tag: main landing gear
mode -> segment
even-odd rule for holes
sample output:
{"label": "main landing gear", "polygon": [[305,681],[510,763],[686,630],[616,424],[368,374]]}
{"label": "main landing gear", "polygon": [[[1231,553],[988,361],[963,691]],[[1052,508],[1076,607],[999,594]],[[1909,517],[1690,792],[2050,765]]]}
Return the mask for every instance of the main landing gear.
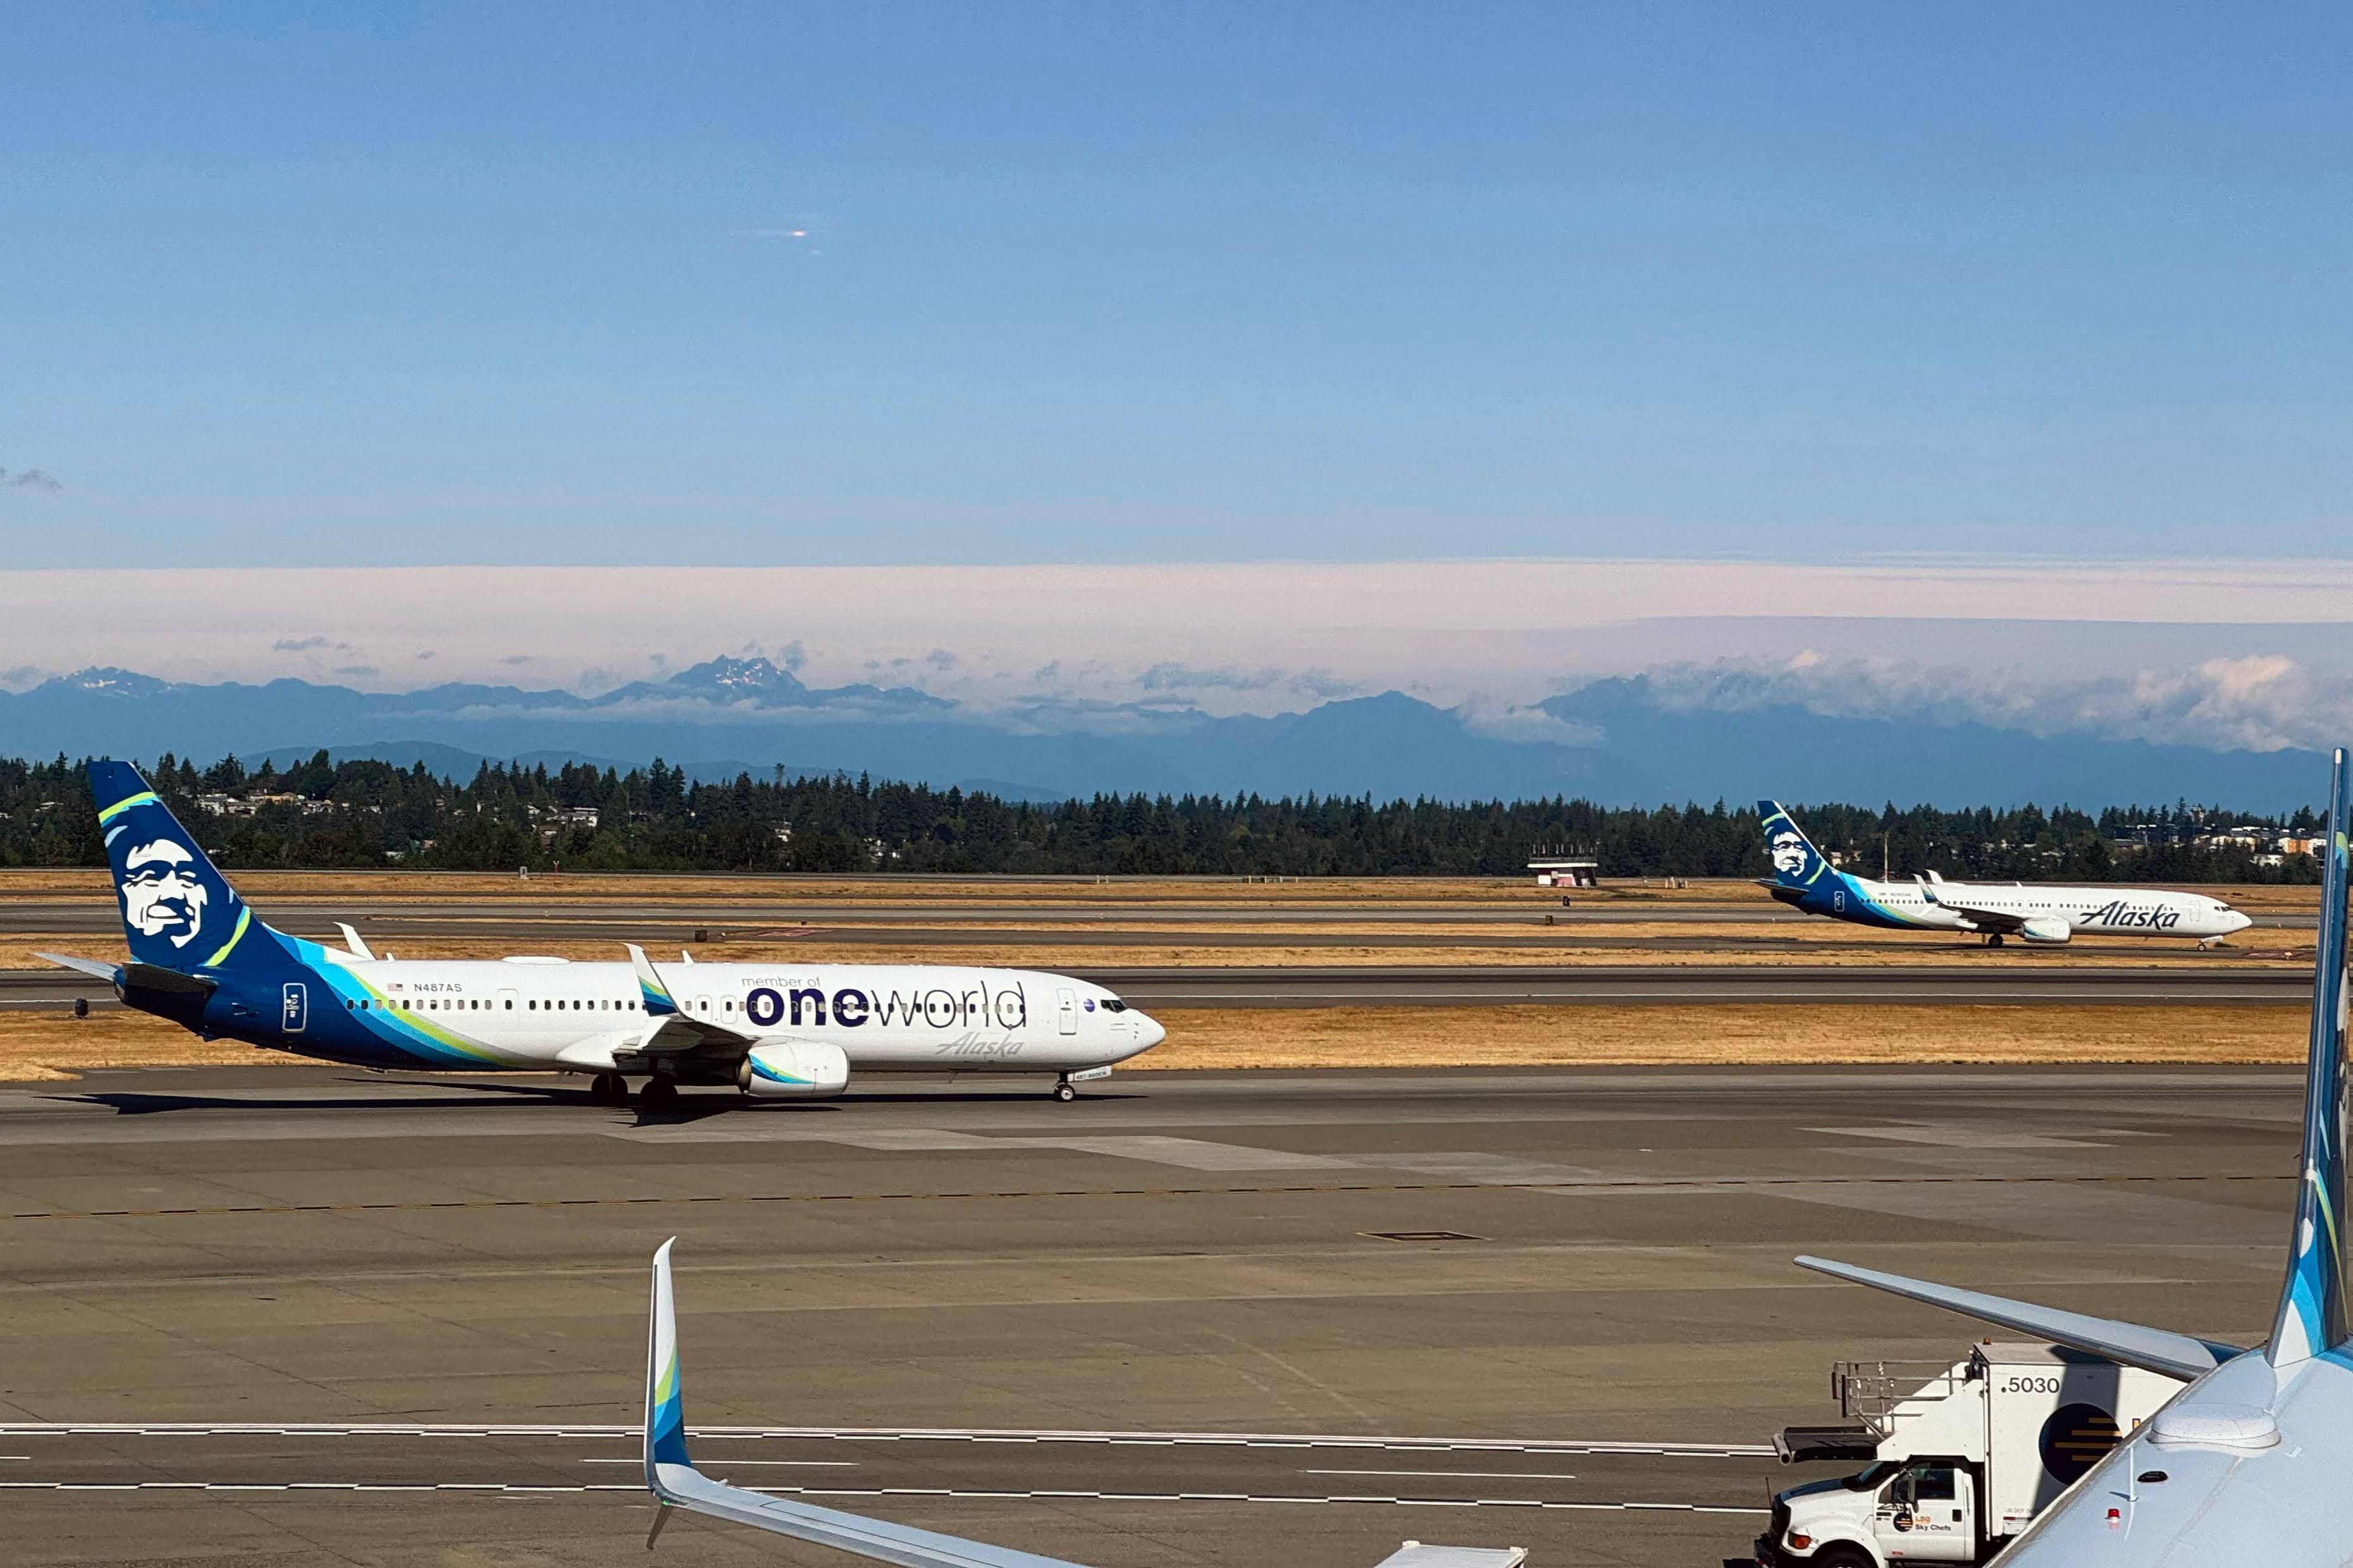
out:
{"label": "main landing gear", "polygon": [[1993,948],[1998,948],[2004,945],[2004,934],[1999,931],[1987,934],[1986,946]]}
{"label": "main landing gear", "polygon": [[673,1108],[678,1102],[679,1098],[677,1085],[667,1079],[650,1078],[638,1093],[638,1101],[640,1110],[660,1110]]}
{"label": "main landing gear", "polygon": [[594,1075],[589,1090],[593,1102],[603,1105],[619,1105],[627,1103],[629,1097],[626,1080],[619,1072],[604,1072]]}

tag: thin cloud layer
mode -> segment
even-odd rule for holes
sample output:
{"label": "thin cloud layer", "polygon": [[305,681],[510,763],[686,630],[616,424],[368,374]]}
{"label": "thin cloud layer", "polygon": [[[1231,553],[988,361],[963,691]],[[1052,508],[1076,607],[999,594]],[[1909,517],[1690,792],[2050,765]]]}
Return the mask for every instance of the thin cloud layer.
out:
{"label": "thin cloud layer", "polygon": [[2081,735],[2224,750],[2325,749],[2353,734],[2353,690],[2340,679],[2327,679],[2296,659],[2280,655],[2211,658],[2176,668],[2148,668],[2091,679],[2052,678],[1890,658],[1829,658],[1803,653],[1777,666],[1736,662],[1664,667],[1645,673],[1663,705],[1688,710],[1752,710],[1789,703],[1828,716],[1985,724],[2040,736]]}

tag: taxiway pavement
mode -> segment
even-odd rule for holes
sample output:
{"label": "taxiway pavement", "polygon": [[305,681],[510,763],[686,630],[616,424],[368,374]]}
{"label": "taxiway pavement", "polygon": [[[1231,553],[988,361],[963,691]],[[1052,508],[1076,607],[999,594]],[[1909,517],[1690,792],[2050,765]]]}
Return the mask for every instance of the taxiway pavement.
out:
{"label": "taxiway pavement", "polygon": [[[689,1415],[713,1472],[1089,1563],[1369,1565],[1403,1538],[1530,1545],[1539,1564],[1717,1564],[1740,1553],[1768,1487],[1801,1479],[1757,1453],[1780,1424],[1825,1420],[1823,1371],[1837,1357],[1950,1359],[1971,1325],[1791,1268],[1807,1250],[2234,1339],[2261,1335],[2277,1289],[2300,1083],[2294,1070],[2140,1068],[1326,1073],[1115,1078],[1071,1107],[985,1083],[865,1087],[830,1105],[748,1107],[691,1091],[673,1112],[611,1110],[548,1080],[377,1076],[311,1068],[100,1073],[70,1084],[0,1087],[0,1558],[13,1563],[640,1563],[648,1509],[629,1468],[643,1352],[646,1256],[676,1234]],[[818,1551],[682,1520],[662,1550],[709,1563],[831,1562]]]}

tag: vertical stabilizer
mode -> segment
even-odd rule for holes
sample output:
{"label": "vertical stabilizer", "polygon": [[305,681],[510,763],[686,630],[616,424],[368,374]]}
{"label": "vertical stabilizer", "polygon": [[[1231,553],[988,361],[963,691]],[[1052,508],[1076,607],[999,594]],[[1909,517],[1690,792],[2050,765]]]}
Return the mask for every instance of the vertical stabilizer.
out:
{"label": "vertical stabilizer", "polygon": [[87,763],[87,773],[121,908],[126,941],[133,962],[185,974],[230,966],[252,939],[267,932],[207,857],[131,763],[99,759]]}
{"label": "vertical stabilizer", "polygon": [[1781,887],[1796,889],[1810,889],[1826,877],[1834,876],[1830,866],[1784,807],[1775,800],[1759,801],[1758,810],[1776,882]]}
{"label": "vertical stabilizer", "polygon": [[2288,1366],[2344,1345],[2348,1334],[2342,1225],[2346,1194],[2346,1086],[2348,813],[2353,813],[2353,774],[2344,748],[2334,752],[2312,1007],[2301,1174],[2289,1269],[2266,1355],[2275,1366]]}

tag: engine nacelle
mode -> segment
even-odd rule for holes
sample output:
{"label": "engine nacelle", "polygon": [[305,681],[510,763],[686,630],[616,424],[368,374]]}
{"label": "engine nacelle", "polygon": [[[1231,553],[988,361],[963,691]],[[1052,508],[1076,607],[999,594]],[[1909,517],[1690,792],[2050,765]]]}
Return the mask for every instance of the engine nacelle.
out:
{"label": "engine nacelle", "polygon": [[2063,917],[2047,915],[2030,918],[2022,922],[2021,932],[2023,939],[2031,943],[2060,944],[2067,942],[2072,935],[2072,925]]}
{"label": "engine nacelle", "polygon": [[753,1099],[800,1099],[834,1097],[845,1091],[849,1071],[845,1053],[837,1046],[818,1042],[788,1041],[754,1046],[746,1055],[737,1072],[737,1085]]}

